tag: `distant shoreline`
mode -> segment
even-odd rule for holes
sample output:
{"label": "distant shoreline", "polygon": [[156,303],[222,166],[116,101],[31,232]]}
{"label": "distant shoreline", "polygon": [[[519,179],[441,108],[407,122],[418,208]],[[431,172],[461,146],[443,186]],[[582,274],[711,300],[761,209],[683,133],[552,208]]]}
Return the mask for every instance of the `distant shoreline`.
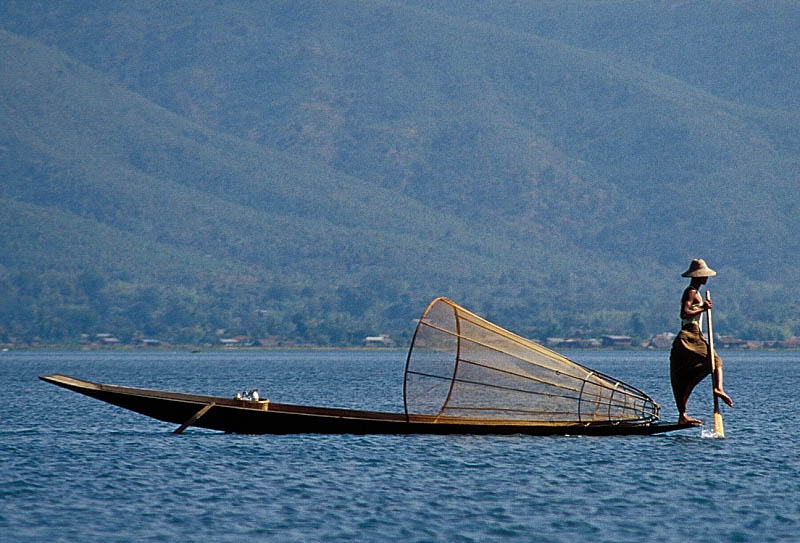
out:
{"label": "distant shoreline", "polygon": [[[95,345],[89,346],[64,344],[54,345],[8,345],[0,346],[0,354],[16,351],[80,351],[91,352],[95,351],[144,352],[175,352],[186,351],[197,354],[207,352],[246,352],[269,351],[340,351],[389,352],[393,351],[408,352],[408,346],[381,347],[367,346],[329,346],[307,345],[279,346],[249,346],[245,347],[174,345],[152,346],[147,347],[132,345]],[[625,352],[654,351],[669,352],[670,348],[631,346],[618,347],[610,346],[608,347],[590,347],[584,348],[574,347],[560,348],[546,347],[557,352]],[[800,348],[771,345],[770,346],[728,347],[715,349],[722,352],[737,351],[800,351]]]}

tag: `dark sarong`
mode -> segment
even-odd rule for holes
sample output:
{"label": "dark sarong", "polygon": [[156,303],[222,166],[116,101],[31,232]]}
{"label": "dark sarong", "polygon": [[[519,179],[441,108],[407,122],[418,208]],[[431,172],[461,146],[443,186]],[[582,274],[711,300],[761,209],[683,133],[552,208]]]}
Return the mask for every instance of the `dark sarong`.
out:
{"label": "dark sarong", "polygon": [[[687,396],[691,391],[703,378],[711,373],[711,366],[708,357],[708,346],[698,326],[688,326],[683,328],[673,341],[670,356],[670,375],[673,392],[677,403],[679,398]],[[715,351],[714,356],[717,367],[722,367],[722,361]]]}

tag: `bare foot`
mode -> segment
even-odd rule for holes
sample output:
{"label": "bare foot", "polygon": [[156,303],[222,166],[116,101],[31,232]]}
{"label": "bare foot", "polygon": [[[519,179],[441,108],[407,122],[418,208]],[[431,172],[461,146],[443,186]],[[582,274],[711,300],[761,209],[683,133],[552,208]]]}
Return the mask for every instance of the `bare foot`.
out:
{"label": "bare foot", "polygon": [[688,415],[682,414],[679,418],[678,424],[689,424],[698,425],[705,424],[703,420],[687,416]]}
{"label": "bare foot", "polygon": [[732,407],[733,405],[732,399],[723,391],[720,389],[714,389],[714,394],[718,397],[722,399],[729,407]]}

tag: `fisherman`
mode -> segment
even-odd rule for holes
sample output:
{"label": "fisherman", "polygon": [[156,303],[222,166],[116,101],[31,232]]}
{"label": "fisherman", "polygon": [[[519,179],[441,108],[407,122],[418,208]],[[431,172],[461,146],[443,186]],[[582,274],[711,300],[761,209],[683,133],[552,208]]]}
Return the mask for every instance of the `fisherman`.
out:
{"label": "fisherman", "polygon": [[[708,354],[708,344],[702,334],[702,314],[712,307],[711,301],[704,302],[699,292],[699,287],[706,284],[708,278],[716,275],[715,271],[708,267],[704,259],[693,259],[689,269],[681,275],[691,279],[690,285],[684,290],[681,301],[681,330],[673,342],[670,357],[670,376],[674,395],[679,414],[679,423],[702,423],[703,421],[687,416],[686,411],[689,397],[694,387],[707,375],[711,374],[711,366]],[[715,372],[714,394],[725,402],[728,406],[732,406],[732,399],[724,392],[723,384],[722,359],[714,352]]]}

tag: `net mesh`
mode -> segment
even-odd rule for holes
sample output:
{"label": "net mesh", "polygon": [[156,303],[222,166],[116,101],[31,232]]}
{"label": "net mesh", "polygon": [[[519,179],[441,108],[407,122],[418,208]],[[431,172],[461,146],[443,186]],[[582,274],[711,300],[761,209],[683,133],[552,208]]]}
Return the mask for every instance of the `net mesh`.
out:
{"label": "net mesh", "polygon": [[460,421],[556,424],[634,422],[650,422],[658,419],[659,406],[644,393],[622,382],[584,367],[536,343],[516,335],[470,312],[445,298],[437,298],[428,307],[420,320],[410,349],[406,366],[404,394],[406,415],[433,417],[442,422]]}

